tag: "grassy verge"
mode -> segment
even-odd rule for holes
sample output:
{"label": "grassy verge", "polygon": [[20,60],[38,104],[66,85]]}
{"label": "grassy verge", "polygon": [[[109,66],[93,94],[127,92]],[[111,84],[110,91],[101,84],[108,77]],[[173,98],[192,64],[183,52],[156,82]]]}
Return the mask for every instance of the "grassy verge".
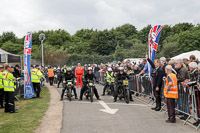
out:
{"label": "grassy verge", "polygon": [[25,99],[27,100],[20,99],[20,101],[15,101],[16,108],[16,110],[17,108],[19,113],[13,114],[8,113],[4,113],[4,109],[0,109],[0,133],[31,133],[39,126],[44,115],[49,105],[50,98],[50,94],[48,88],[46,87],[45,86],[41,93],[41,99],[36,98],[34,99]]}

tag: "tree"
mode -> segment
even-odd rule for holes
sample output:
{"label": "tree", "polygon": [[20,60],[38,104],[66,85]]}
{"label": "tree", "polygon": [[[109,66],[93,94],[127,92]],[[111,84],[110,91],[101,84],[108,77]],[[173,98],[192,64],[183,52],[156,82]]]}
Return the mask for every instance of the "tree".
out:
{"label": "tree", "polygon": [[21,54],[19,55],[23,54],[24,46],[23,44],[17,44],[10,41],[6,41],[8,42],[3,43],[1,48],[4,50],[13,54]]}
{"label": "tree", "polygon": [[12,32],[3,32],[2,36],[1,37],[1,43],[6,43],[4,42],[10,41],[14,43],[15,43],[17,38],[15,34]]}

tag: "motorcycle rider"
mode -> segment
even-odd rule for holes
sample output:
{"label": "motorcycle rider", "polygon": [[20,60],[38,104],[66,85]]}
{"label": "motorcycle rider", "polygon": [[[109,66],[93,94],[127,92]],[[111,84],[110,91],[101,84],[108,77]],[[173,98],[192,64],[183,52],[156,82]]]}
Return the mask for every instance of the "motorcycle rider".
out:
{"label": "motorcycle rider", "polygon": [[[123,67],[119,67],[119,72],[116,76],[116,84],[117,82],[116,86],[116,90],[114,91],[116,91],[114,97],[114,102],[118,101],[117,100],[119,89],[119,82],[117,81],[122,80],[129,79],[129,78],[128,74],[124,72],[124,68]],[[130,95],[130,101],[133,101],[131,93],[129,93]]]}
{"label": "motorcycle rider", "polygon": [[[88,73],[85,74],[84,79],[84,83],[81,89],[80,96],[79,102],[80,101],[82,100],[82,97],[87,88],[87,82],[88,84],[87,80],[93,80],[95,78],[96,80],[96,77],[93,73],[93,71],[91,67],[88,68]],[[97,99],[97,100],[101,100],[98,94],[98,92],[95,86],[94,89],[94,93]]]}
{"label": "motorcycle rider", "polygon": [[104,87],[102,96],[106,95],[105,94],[106,88],[110,85],[107,83],[109,83],[111,79],[109,78],[114,78],[114,73],[112,72],[112,68],[108,68],[108,71],[106,73],[106,77],[105,75],[106,79],[106,83]]}
{"label": "motorcycle rider", "polygon": [[[67,80],[72,80],[74,83],[75,76],[72,72],[72,69],[71,68],[67,68],[65,76],[65,80],[67,84]],[[64,94],[67,88],[63,88],[61,96],[61,99],[60,99],[62,102]],[[79,99],[77,97],[76,89],[73,85],[72,90],[74,91],[75,99]]]}

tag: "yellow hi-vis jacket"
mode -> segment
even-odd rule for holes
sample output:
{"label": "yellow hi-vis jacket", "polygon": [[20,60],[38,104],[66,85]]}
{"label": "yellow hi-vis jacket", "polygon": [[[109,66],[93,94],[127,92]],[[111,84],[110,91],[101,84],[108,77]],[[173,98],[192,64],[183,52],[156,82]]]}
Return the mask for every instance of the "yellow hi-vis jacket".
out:
{"label": "yellow hi-vis jacket", "polygon": [[106,74],[107,78],[106,76],[107,82],[110,82],[110,79],[108,78],[113,78],[114,74],[112,71],[110,75],[108,71]]}
{"label": "yellow hi-vis jacket", "polygon": [[14,82],[14,77],[12,73],[11,73],[6,70],[4,70],[2,74],[3,81],[4,91],[8,91],[13,92],[15,91],[15,86],[14,84],[15,80]]}
{"label": "yellow hi-vis jacket", "polygon": [[31,81],[34,83],[40,83],[40,79],[44,76],[43,75],[40,70],[39,70],[36,68],[35,68],[31,70]]}
{"label": "yellow hi-vis jacket", "polygon": [[3,89],[4,88],[3,83],[3,77],[2,76],[3,72],[0,72],[0,89]]}

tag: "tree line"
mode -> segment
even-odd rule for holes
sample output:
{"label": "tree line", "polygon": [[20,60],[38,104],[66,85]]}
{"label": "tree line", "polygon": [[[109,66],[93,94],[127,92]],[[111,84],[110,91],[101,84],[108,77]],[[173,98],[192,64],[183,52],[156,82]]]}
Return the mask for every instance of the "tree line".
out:
{"label": "tree line", "polygon": [[[103,30],[85,29],[78,30],[74,35],[70,35],[66,30],[61,29],[57,30],[53,30],[33,32],[32,45],[32,59],[35,59],[41,61],[41,44],[39,40],[39,36],[41,33],[45,33],[46,38],[44,42],[44,60],[45,64],[60,65],[66,64],[69,65],[75,65],[79,62],[83,64],[94,63],[98,63],[116,60],[122,60],[126,58],[144,58],[147,49],[148,41],[148,37],[149,31],[152,26],[148,25],[141,30],[137,30],[136,27],[130,24],[126,24],[109,30],[107,29]],[[157,58],[164,56],[168,58],[172,57],[181,53],[186,52],[193,50],[200,50],[200,24],[194,25],[191,23],[180,23],[173,26],[169,25],[164,25],[160,38],[158,47],[157,52]],[[11,32],[3,32],[0,36],[0,47],[5,50],[11,53],[16,54],[23,55],[24,37],[20,38],[16,37],[15,33]]]}

